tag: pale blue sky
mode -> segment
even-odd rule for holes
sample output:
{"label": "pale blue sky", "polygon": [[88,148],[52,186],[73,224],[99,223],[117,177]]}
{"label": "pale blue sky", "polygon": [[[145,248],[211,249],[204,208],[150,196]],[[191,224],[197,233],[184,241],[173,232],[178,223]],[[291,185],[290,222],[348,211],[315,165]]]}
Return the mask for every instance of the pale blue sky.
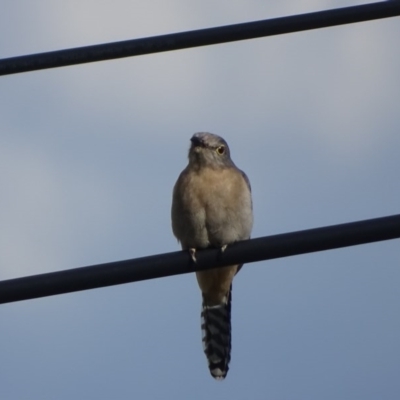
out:
{"label": "pale blue sky", "polygon": [[[190,135],[198,131],[211,131],[227,139],[235,163],[248,174],[252,184],[255,214],[255,237],[400,213],[399,157],[400,139],[400,26],[398,17],[384,20],[181,51],[0,77],[0,279],[5,279],[179,250],[170,228],[171,189],[180,171],[185,167]],[[400,387],[399,241],[392,241],[265,262],[245,266],[235,280],[233,294],[233,351],[230,373],[222,384],[211,379],[201,346],[200,317],[201,297],[193,274],[4,305],[0,306],[0,398],[7,400],[133,399],[269,399],[278,400],[397,399]],[[39,1],[3,0],[0,18],[0,58],[268,18],[364,3],[360,1],[195,1],[191,0]]]}

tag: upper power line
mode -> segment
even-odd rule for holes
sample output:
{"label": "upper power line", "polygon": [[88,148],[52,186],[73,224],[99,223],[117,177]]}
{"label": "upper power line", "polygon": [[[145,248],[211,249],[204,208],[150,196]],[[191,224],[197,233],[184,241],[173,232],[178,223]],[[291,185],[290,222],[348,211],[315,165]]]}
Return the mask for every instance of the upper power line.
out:
{"label": "upper power line", "polygon": [[182,49],[217,44],[314,29],[397,16],[400,16],[400,1],[386,1],[368,4],[271,19],[212,28],[117,42],[76,48],[22,56],[9,58],[0,60],[0,75],[6,75],[38,70],[134,56]]}

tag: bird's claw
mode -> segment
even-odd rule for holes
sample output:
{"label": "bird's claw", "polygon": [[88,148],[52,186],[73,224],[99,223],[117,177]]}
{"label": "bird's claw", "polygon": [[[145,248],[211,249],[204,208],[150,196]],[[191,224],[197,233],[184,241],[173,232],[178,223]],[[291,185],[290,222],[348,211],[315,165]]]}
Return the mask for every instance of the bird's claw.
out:
{"label": "bird's claw", "polygon": [[194,263],[197,263],[196,254],[196,249],[194,248],[189,248],[189,253]]}

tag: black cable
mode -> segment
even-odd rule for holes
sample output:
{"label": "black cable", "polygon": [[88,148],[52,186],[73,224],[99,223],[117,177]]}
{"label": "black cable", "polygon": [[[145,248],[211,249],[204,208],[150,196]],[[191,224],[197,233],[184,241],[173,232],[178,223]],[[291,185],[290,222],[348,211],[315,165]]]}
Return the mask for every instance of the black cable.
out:
{"label": "black cable", "polygon": [[181,251],[79,268],[8,280],[0,281],[0,304],[103,287],[120,284],[181,274],[223,266],[260,261],[368,243],[392,239],[400,237],[400,214],[391,216],[313,229],[265,237],[235,243],[227,248],[224,253],[217,249],[202,250],[196,253],[197,259],[196,265],[191,259],[188,252]]}
{"label": "black cable", "polygon": [[285,17],[239,24],[151,37],[63,50],[9,58],[0,60],[0,75],[5,75],[44,69],[134,56],[216,44],[262,37],[333,26],[391,17],[400,16],[400,1],[385,1],[368,4]]}

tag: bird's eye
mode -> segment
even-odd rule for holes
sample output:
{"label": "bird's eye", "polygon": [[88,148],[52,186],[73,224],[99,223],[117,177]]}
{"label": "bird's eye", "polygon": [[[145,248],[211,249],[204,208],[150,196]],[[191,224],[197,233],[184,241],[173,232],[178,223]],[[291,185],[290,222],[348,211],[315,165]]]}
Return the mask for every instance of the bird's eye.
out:
{"label": "bird's eye", "polygon": [[222,145],[216,148],[216,152],[220,155],[223,155],[225,152],[225,146]]}

